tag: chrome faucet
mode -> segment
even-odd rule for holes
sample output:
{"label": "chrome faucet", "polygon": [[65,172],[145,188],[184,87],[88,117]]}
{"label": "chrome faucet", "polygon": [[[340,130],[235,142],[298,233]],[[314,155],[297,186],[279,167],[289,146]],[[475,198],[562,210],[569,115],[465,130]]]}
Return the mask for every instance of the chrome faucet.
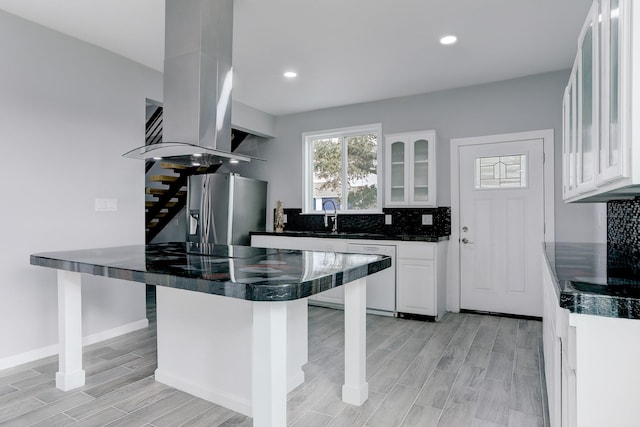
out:
{"label": "chrome faucet", "polygon": [[[332,232],[337,232],[337,220],[338,216],[337,209],[335,202],[330,199],[323,202],[324,222],[325,227],[328,227],[328,218],[331,216],[333,219]],[[325,207],[326,203],[331,203],[333,206],[334,211],[333,214],[327,214]]]}

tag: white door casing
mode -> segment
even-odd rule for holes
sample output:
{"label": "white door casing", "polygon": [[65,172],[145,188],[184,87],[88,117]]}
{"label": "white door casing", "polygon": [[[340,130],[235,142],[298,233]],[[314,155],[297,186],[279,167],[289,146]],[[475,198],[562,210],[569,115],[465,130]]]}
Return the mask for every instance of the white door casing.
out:
{"label": "white door casing", "polygon": [[[472,138],[456,139],[451,140],[452,230],[450,245],[450,281],[448,285],[447,309],[451,311],[466,309],[535,316],[542,316],[541,289],[541,275],[538,260],[542,240],[553,240],[554,233],[553,214],[553,130],[528,132]],[[476,189],[475,162],[478,157],[504,156],[526,154],[527,178],[526,188]]]}

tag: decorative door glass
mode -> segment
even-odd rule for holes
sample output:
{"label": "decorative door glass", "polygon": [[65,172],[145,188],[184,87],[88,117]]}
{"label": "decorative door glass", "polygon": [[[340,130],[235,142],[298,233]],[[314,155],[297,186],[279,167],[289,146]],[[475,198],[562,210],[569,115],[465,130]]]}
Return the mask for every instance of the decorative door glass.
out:
{"label": "decorative door glass", "polygon": [[475,171],[475,189],[502,189],[527,188],[527,158],[526,154],[513,155],[493,157],[480,157],[476,158]]}

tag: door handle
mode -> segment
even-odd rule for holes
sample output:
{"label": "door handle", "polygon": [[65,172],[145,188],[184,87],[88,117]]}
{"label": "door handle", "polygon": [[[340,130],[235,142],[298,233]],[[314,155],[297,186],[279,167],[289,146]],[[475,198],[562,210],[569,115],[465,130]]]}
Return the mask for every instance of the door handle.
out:
{"label": "door handle", "polygon": [[472,244],[474,243],[470,241],[465,237],[461,239],[461,242],[464,244]]}

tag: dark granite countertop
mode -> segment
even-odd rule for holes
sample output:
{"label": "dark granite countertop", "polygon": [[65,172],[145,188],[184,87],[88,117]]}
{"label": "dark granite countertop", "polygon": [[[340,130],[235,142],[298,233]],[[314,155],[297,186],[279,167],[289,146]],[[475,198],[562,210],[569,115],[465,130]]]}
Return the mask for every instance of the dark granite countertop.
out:
{"label": "dark granite countertop", "polygon": [[327,238],[348,239],[371,240],[411,241],[424,242],[437,242],[449,240],[449,235],[440,236],[408,234],[393,235],[378,233],[356,232],[341,232],[311,231],[284,231],[280,233],[272,232],[251,232],[250,235],[264,235],[277,236]]}
{"label": "dark granite countertop", "polygon": [[620,318],[640,319],[640,276],[636,262],[628,256],[628,252],[616,249],[603,243],[554,243],[546,242],[544,246],[544,253],[555,279],[560,306],[574,313]]}
{"label": "dark granite countertop", "polygon": [[254,301],[285,301],[303,298],[358,279],[390,267],[392,262],[388,256],[255,248],[242,246],[210,245],[180,242],[43,253],[31,255],[30,264],[58,269],[201,292]]}

